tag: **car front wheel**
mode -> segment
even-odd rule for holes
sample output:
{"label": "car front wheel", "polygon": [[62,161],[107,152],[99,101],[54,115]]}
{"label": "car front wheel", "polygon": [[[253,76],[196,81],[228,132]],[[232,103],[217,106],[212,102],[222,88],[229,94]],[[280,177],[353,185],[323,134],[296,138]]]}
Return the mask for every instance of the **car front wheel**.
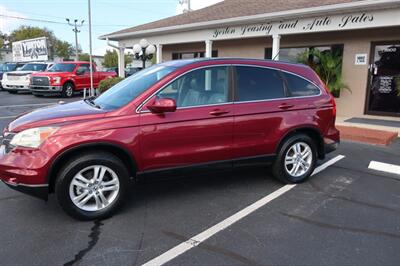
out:
{"label": "car front wheel", "polygon": [[105,153],[91,153],[83,156],[75,157],[66,164],[60,172],[57,180],[55,189],[58,200],[62,208],[70,215],[75,218],[82,220],[104,219],[110,216],[119,208],[123,201],[128,187],[129,174],[126,168],[120,159],[111,154]]}
{"label": "car front wheel", "polygon": [[74,85],[70,82],[68,82],[63,85],[62,91],[61,93],[63,98],[71,98],[74,94]]}
{"label": "car front wheel", "polygon": [[286,140],[283,144],[278,152],[278,155],[273,165],[273,174],[276,178],[285,183],[300,183],[304,181],[311,175],[315,168],[317,160],[317,149],[315,144],[313,140],[307,135],[300,134],[291,137]]}

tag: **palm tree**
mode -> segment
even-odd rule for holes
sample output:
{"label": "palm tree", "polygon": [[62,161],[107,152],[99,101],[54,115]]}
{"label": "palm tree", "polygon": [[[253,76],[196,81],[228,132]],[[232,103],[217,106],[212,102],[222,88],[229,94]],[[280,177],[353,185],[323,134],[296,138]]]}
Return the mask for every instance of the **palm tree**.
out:
{"label": "palm tree", "polygon": [[345,89],[351,91],[348,86],[344,83],[342,75],[342,57],[340,53],[335,53],[329,50],[327,51],[321,51],[317,49],[312,49],[312,48],[299,55],[298,62],[308,65],[315,70],[315,71],[325,83],[332,94],[336,96],[340,95],[340,90]]}

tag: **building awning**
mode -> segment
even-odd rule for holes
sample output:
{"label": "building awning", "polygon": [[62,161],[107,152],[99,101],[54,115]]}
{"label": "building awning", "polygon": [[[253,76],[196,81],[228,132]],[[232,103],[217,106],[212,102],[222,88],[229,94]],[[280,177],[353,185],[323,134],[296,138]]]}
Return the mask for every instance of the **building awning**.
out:
{"label": "building awning", "polygon": [[287,20],[295,18],[300,18],[316,16],[323,14],[339,14],[344,12],[361,12],[369,10],[374,10],[387,9],[400,6],[400,0],[382,0],[378,1],[368,0],[315,0],[308,1],[288,0],[284,1],[268,0],[226,0],[217,4],[198,10],[145,24],[122,30],[101,36],[100,39],[108,39],[117,41],[129,38],[139,38],[163,34],[167,34],[218,27],[232,26],[251,23],[257,23],[269,21]]}

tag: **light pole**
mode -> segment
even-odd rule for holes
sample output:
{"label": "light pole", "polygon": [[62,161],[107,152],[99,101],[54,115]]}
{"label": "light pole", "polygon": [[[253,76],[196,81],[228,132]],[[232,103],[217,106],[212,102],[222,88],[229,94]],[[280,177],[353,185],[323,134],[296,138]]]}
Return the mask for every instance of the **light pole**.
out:
{"label": "light pole", "polygon": [[81,31],[78,28],[82,27],[84,20],[80,21],[82,22],[78,24],[78,20],[76,19],[75,18],[74,23],[71,23],[69,18],[66,18],[66,22],[67,21],[69,25],[73,27],[72,31],[75,33],[75,49],[76,53],[75,57],[75,61],[79,61],[78,41],[78,36],[77,34]]}
{"label": "light pole", "polygon": [[88,0],[88,10],[89,28],[89,52],[90,70],[90,90],[91,96],[95,96],[95,93],[93,83],[93,69],[92,50],[92,33],[91,14],[91,0]]}
{"label": "light pole", "polygon": [[147,68],[146,67],[146,61],[152,59],[156,51],[156,47],[148,42],[146,39],[141,39],[143,40],[140,40],[139,44],[135,44],[133,47],[133,50],[135,58],[138,60],[140,59],[143,63],[143,69]]}

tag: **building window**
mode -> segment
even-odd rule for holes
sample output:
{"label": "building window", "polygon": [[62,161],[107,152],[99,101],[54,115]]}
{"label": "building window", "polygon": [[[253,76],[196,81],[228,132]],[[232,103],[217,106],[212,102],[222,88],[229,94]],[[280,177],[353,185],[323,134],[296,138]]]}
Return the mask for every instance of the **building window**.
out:
{"label": "building window", "polygon": [[[335,54],[343,55],[343,45],[328,45],[326,46],[315,46],[305,47],[281,48],[279,52],[279,60],[281,61],[293,63],[303,62],[304,60],[303,56],[307,53],[308,55],[310,50],[318,50],[322,52],[326,52],[329,51]],[[266,48],[265,51],[265,59],[272,59],[272,48]],[[312,56],[307,59],[311,62],[315,59]]]}
{"label": "building window", "polygon": [[279,72],[278,71],[265,68],[253,67],[241,66],[236,67],[237,79],[237,86],[236,101],[253,101],[274,99],[283,98],[285,97],[284,84]]}
{"label": "building window", "polygon": [[[172,53],[172,60],[188,59],[199,58],[204,58],[205,56],[205,52],[182,52],[178,53]],[[212,57],[218,57],[218,50],[213,50],[212,53]]]}

